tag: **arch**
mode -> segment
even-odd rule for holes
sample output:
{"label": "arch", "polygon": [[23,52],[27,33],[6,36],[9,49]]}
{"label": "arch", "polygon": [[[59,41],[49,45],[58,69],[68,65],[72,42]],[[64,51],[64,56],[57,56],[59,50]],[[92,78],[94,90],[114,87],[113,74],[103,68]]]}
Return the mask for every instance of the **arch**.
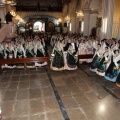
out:
{"label": "arch", "polygon": [[52,12],[46,12],[48,13],[44,12],[39,13],[37,12],[17,12],[18,15],[23,19],[27,18],[25,17],[37,16],[35,17],[40,16],[48,16],[56,18],[56,19],[61,18],[62,18],[62,13],[58,12],[54,12],[50,13]]}
{"label": "arch", "polygon": [[39,18],[42,17],[51,17],[55,19],[58,19],[56,17],[48,15],[28,15],[23,18],[23,19],[31,17]]}

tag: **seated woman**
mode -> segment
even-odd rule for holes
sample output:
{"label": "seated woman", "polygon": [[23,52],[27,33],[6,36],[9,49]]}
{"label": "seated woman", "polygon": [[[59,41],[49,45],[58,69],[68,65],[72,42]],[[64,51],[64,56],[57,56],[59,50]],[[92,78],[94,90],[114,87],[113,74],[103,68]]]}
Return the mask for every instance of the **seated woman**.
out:
{"label": "seated woman", "polygon": [[[91,40],[89,40],[86,42],[87,54],[93,54],[93,45]],[[92,59],[87,59],[86,61],[87,63],[91,63],[92,61]]]}
{"label": "seated woman", "polygon": [[23,47],[19,42],[18,45],[16,49],[16,56],[14,57],[19,58],[25,58],[26,56],[25,51]]}
{"label": "seated woman", "polygon": [[[84,40],[81,40],[81,41],[78,48],[78,54],[80,55],[87,54],[87,50],[86,45]],[[85,62],[86,62],[86,59],[79,59],[80,63]]]}
{"label": "seated woman", "polygon": [[63,48],[61,45],[60,41],[57,41],[53,49],[53,51],[51,55],[51,63],[50,68],[53,70],[59,71],[64,70],[64,64],[65,66],[64,61]]}
{"label": "seated woman", "polygon": [[111,61],[109,66],[105,73],[105,79],[111,81],[112,82],[116,82],[117,76],[119,75],[120,71],[119,66],[120,68],[120,55],[119,50],[115,50],[113,56],[111,57]]}
{"label": "seated woman", "polygon": [[[34,49],[35,55],[37,57],[45,57],[45,52],[43,47],[40,40],[39,42],[38,40],[37,45]],[[35,66],[41,67],[42,66],[48,65],[47,64],[47,62],[37,63],[36,61]]]}
{"label": "seated woman", "polygon": [[111,56],[110,49],[107,47],[105,47],[105,51],[101,60],[97,68],[97,69],[96,73],[101,76],[104,76],[105,74],[106,69],[108,68],[109,62]]}
{"label": "seated woman", "polygon": [[70,70],[76,70],[77,68],[77,64],[76,63],[78,59],[77,58],[76,52],[73,50],[73,46],[71,45],[70,45],[67,52],[66,59],[65,69]]}
{"label": "seated woman", "polygon": [[[31,58],[35,56],[34,49],[31,41],[28,41],[27,45],[26,46],[26,51],[25,49],[26,53],[26,57],[28,58]],[[31,68],[32,67],[34,66],[34,63],[27,63],[27,67]]]}
{"label": "seated woman", "polygon": [[4,59],[5,53],[4,54],[4,49],[2,43],[0,43],[0,59]]}
{"label": "seated woman", "polygon": [[103,53],[102,55],[101,46],[99,43],[97,46],[97,50],[96,50],[94,55],[93,58],[92,63],[90,69],[91,71],[96,72],[98,66],[101,60]]}
{"label": "seated woman", "polygon": [[48,57],[48,53],[47,46],[45,42],[44,38],[42,38],[41,43],[44,49],[46,57],[47,55]]}
{"label": "seated woman", "polygon": [[29,41],[27,46],[26,47],[26,57],[29,58],[36,56],[35,55],[33,46],[31,41]]}
{"label": "seated woman", "polygon": [[8,47],[5,48],[6,57],[7,59],[11,58],[15,58],[15,54],[14,45],[13,47],[11,43],[8,43]]}
{"label": "seated woman", "polygon": [[[5,51],[3,47],[3,45],[4,44],[0,43],[0,59],[4,59],[5,57]],[[6,63],[5,65],[2,65],[2,69],[6,67],[5,66],[7,67]]]}
{"label": "seated woman", "polygon": [[[13,45],[12,45],[10,41],[7,46],[6,48],[5,46],[5,57],[6,59],[10,59],[15,58],[15,49]],[[15,68],[16,66],[17,65],[10,64],[9,65],[5,65],[6,68]]]}

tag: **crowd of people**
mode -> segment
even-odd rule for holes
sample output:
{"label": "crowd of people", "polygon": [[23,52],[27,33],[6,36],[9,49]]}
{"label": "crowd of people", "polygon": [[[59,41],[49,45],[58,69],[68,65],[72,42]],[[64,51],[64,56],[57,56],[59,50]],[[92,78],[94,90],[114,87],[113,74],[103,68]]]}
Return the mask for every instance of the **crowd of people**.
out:
{"label": "crowd of people", "polygon": [[[1,43],[0,44],[0,59],[4,59],[17,58],[24,58],[39,57],[43,57],[48,55],[48,53],[47,46],[45,42],[44,37],[39,37],[38,35],[34,35],[34,37],[32,36],[24,36],[18,35],[16,38],[11,41],[4,41]],[[14,68],[17,66],[15,65],[6,65],[6,64],[1,67],[3,68]],[[43,66],[47,64],[47,62],[41,63],[37,63],[36,61],[35,66]]]}
{"label": "crowd of people", "polygon": [[120,86],[120,41],[114,40],[116,39],[109,40],[103,39],[105,40],[101,40],[100,43],[97,44],[97,49],[95,51],[94,55],[90,69],[92,71],[97,73],[98,75],[103,76],[104,76],[105,79],[112,82],[116,82],[116,84],[119,88]]}
{"label": "crowd of people", "polygon": [[[85,54],[94,54],[94,55],[93,59],[79,59],[80,64],[84,62],[91,63],[91,65],[90,70],[97,73],[98,75],[103,76],[108,80],[114,82],[118,81],[117,82],[117,84],[120,88],[120,41],[119,41],[115,39],[106,39],[100,40],[96,37],[97,38],[89,37],[83,37],[78,34],[47,34],[43,33],[41,34],[37,34],[30,36],[26,36],[18,35],[13,41],[0,43],[0,59],[15,58],[24,58],[29,57],[27,58],[35,57],[39,57],[50,56],[50,68],[53,70],[59,71],[64,70],[76,70],[77,68],[78,55]],[[47,62],[43,62],[45,63],[34,63],[35,66],[39,66],[39,67],[43,66],[47,64]],[[17,66],[13,65],[4,65],[3,67],[13,68]]]}

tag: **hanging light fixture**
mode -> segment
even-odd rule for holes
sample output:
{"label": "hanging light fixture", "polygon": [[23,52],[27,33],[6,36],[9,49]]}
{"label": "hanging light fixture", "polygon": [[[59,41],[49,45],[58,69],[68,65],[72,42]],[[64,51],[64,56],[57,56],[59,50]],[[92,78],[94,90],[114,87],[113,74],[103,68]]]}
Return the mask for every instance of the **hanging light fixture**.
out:
{"label": "hanging light fixture", "polygon": [[75,13],[77,13],[77,17],[81,22],[83,19],[84,15],[82,11],[80,9],[80,11]]}
{"label": "hanging light fixture", "polygon": [[65,18],[66,23],[67,22],[70,22],[70,17],[67,15]]}
{"label": "hanging light fixture", "polygon": [[14,0],[6,0],[5,3],[11,5],[11,6],[15,6],[16,5],[16,1]]}
{"label": "hanging light fixture", "polygon": [[0,3],[1,6],[5,5],[9,5],[14,6],[16,5],[16,0],[1,0]]}
{"label": "hanging light fixture", "polygon": [[15,11],[13,10],[10,11],[10,12],[13,17],[17,16],[16,15]]}

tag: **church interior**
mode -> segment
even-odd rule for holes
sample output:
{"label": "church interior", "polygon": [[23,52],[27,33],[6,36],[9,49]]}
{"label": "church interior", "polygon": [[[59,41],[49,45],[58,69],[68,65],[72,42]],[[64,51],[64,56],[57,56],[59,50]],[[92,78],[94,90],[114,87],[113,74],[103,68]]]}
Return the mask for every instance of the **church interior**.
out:
{"label": "church interior", "polygon": [[120,13],[119,15],[120,7],[120,0],[0,0],[0,120],[120,120],[120,116],[119,112],[120,108]]}

